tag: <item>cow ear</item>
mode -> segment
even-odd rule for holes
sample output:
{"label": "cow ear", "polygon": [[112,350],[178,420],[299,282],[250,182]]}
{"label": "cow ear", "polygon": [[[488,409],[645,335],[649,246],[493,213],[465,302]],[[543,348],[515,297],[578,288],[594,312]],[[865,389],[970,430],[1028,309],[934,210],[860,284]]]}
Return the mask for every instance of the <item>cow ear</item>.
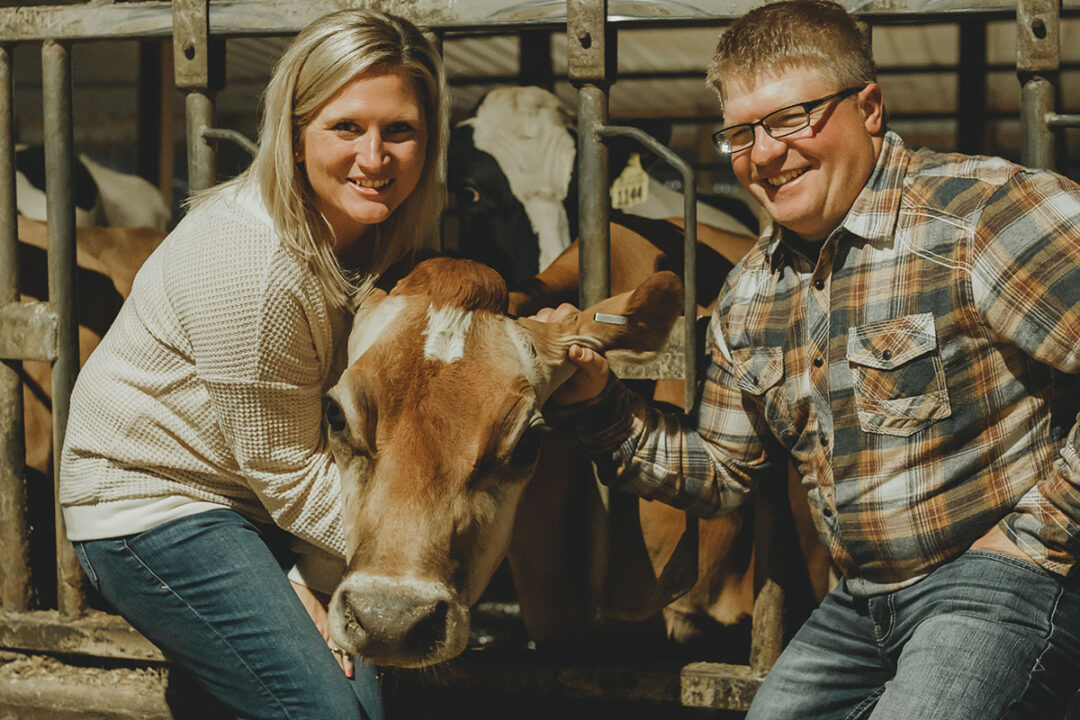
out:
{"label": "cow ear", "polygon": [[637,352],[651,352],[659,349],[667,338],[674,323],[682,311],[682,283],[673,272],[664,271],[653,274],[633,291],[606,299],[580,313],[571,334],[579,336],[589,345],[601,350],[629,350]]}
{"label": "cow ear", "polygon": [[575,372],[576,368],[569,360],[568,351],[571,345],[577,344],[601,351],[620,349],[642,352],[657,351],[666,339],[681,310],[681,282],[675,274],[665,271],[650,276],[636,290],[607,299],[583,311],[577,311],[555,323],[542,322],[529,318],[519,318],[515,322],[528,336],[532,351],[526,354],[534,359],[526,370],[540,403],[544,403],[552,391],[564,382]]}

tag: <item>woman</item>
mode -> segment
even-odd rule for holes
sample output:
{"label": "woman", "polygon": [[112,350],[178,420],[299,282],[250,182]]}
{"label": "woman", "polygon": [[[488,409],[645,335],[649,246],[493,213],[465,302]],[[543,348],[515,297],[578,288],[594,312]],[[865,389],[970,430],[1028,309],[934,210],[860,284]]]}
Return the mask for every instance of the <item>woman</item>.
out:
{"label": "woman", "polygon": [[[119,317],[84,368],[74,390],[61,471],[60,499],[69,537],[91,582],[118,611],[215,696],[245,718],[380,718],[382,711],[374,668],[351,664],[327,644],[325,597],[344,569],[338,474],[329,454],[322,426],[321,396],[338,375],[334,354],[347,329],[346,316],[378,274],[434,237],[444,194],[442,166],[446,137],[444,78],[438,53],[416,28],[398,17],[349,9],[320,18],[299,34],[276,66],[266,94],[259,153],[246,173],[199,196],[186,217],[142,267]],[[283,537],[300,555],[288,578],[280,565]]]}

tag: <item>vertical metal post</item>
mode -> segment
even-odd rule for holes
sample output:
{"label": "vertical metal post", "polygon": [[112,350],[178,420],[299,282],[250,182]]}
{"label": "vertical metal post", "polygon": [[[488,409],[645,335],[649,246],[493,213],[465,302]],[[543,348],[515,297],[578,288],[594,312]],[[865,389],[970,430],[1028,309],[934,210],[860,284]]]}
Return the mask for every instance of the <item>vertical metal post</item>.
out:
{"label": "vertical metal post", "polygon": [[609,296],[610,279],[609,239],[608,156],[607,149],[595,129],[608,123],[608,92],[610,81],[607,65],[606,40],[606,0],[570,0],[567,4],[568,28],[568,67],[570,79],[579,93],[578,134],[579,216],[581,290],[580,302],[585,307]]}
{"label": "vertical metal post", "polygon": [[[49,300],[58,322],[57,347],[58,355],[52,366],[53,463],[54,487],[58,487],[60,460],[67,424],[70,396],[78,370],[79,352],[76,307],[77,290],[76,285],[75,220],[73,197],[74,168],[71,59],[70,43],[46,40],[42,49],[43,103],[46,168]],[[62,616],[69,617],[78,616],[83,609],[82,575],[71,545],[67,540],[62,514],[57,503],[56,512],[57,573],[57,604]]]}
{"label": "vertical metal post", "polygon": [[780,581],[780,568],[781,558],[777,550],[777,520],[787,487],[784,465],[780,464],[775,477],[759,484],[754,507],[754,582],[755,598],[753,611],[749,665],[753,673],[759,677],[764,677],[776,661],[783,647],[783,608],[786,595]]}
{"label": "vertical metal post", "polygon": [[[206,129],[213,127],[213,89],[211,85],[210,66],[212,49],[209,37],[208,0],[173,0],[173,43],[176,87],[186,89],[186,133],[189,189],[193,192],[212,187],[216,181],[216,155],[213,146],[209,144],[203,134]],[[220,64],[223,75],[223,51]]]}
{"label": "vertical metal post", "polygon": [[[579,180],[579,255],[580,271],[579,304],[586,308],[610,295],[608,167],[607,149],[595,129],[607,124],[609,79],[606,48],[606,0],[567,0],[568,48],[568,69],[570,80],[579,91],[577,168]],[[589,582],[586,601],[595,622],[602,622],[607,614],[607,578],[610,554],[608,510],[598,502],[589,512]]]}
{"label": "vertical metal post", "polygon": [[959,42],[958,111],[956,135],[958,151],[969,154],[982,154],[986,152],[986,120],[987,112],[986,69],[986,21],[982,19],[966,19],[959,22]]}
{"label": "vertical metal post", "polygon": [[[27,491],[25,477],[25,451],[22,386],[15,361],[7,359],[0,364],[0,601],[5,612],[24,612],[30,608],[29,529],[27,518]],[[18,259],[16,210],[12,54],[10,45],[0,45],[0,307],[18,301]]]}
{"label": "vertical metal post", "polygon": [[1049,125],[1046,118],[1054,112],[1055,87],[1060,66],[1059,26],[1060,14],[1060,0],[1019,0],[1017,7],[1017,72],[1021,87],[1021,125],[1022,131],[1021,162],[1030,167],[1055,169],[1055,132]]}
{"label": "vertical metal post", "polygon": [[608,188],[608,154],[606,146],[594,129],[608,123],[608,104],[607,89],[596,85],[588,84],[579,89],[578,145],[579,207],[580,263],[580,302],[583,308],[594,304],[610,295],[610,212]]}
{"label": "vertical metal post", "polygon": [[207,189],[216,183],[216,154],[214,148],[203,135],[204,131],[213,127],[213,101],[208,92],[197,90],[189,90],[185,98],[186,116],[186,135],[189,190],[193,192]]}
{"label": "vertical metal post", "polygon": [[554,84],[554,73],[551,52],[551,31],[544,29],[539,30],[527,29],[519,32],[520,57],[519,62],[519,82],[523,85],[534,85],[552,91]]}

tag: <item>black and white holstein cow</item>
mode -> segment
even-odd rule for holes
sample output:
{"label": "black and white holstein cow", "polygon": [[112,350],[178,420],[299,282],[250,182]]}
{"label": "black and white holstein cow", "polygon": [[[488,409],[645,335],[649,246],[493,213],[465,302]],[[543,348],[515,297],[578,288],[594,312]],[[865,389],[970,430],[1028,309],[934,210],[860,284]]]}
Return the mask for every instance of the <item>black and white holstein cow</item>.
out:
{"label": "black and white holstein cow", "polygon": [[[167,231],[171,221],[171,211],[156,187],[141,177],[118,172],[94,162],[85,155],[80,155],[75,162],[73,184],[77,227],[147,227],[162,231]],[[18,148],[16,152],[16,184],[17,210],[20,215],[38,221],[46,221],[45,170],[44,147],[37,145]]]}
{"label": "black and white holstein cow", "polygon": [[[543,402],[576,370],[566,357],[572,342],[596,349],[656,350],[664,341],[681,308],[681,282],[670,271],[653,274],[633,292],[611,298],[556,325],[507,316],[507,285],[494,270],[468,260],[437,258],[422,262],[388,293],[376,290],[358,309],[348,343],[348,368],[328,394],[326,414],[331,449],[341,473],[348,569],[332,599],[329,618],[336,643],[347,651],[375,663],[408,667],[435,664],[459,654],[466,647],[471,607],[510,548],[517,506],[540,455]],[[595,322],[597,311],[626,315],[626,325]]]}
{"label": "black and white holstein cow", "polygon": [[[573,127],[557,96],[538,87],[507,87],[494,90],[485,96],[474,116],[460,123],[451,134],[448,165],[448,190],[456,196],[459,221],[459,254],[495,268],[512,286],[546,269],[578,236],[578,184],[575,170],[576,140]],[[626,209],[626,214],[655,219],[683,216],[683,196],[651,177],[645,202]],[[752,234],[744,222],[703,202],[697,203],[698,222],[733,234]]]}

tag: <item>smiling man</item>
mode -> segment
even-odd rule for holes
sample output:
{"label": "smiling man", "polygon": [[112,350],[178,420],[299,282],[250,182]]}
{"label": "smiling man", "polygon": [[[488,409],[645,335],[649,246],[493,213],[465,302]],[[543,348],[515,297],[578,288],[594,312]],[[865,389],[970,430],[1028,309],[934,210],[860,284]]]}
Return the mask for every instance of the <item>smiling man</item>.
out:
{"label": "smiling man", "polygon": [[707,77],[720,96],[726,125],[713,136],[741,182],[776,220],[729,277],[710,323],[708,371],[693,416],[662,415],[609,376],[605,359],[583,348],[570,349],[579,372],[555,397],[550,419],[570,427],[584,451],[615,468],[615,486],[707,516],[731,511],[750,494],[767,461],[766,446],[778,442],[797,463],[815,524],[843,578],[796,635],[757,693],[749,719],[1061,718],[1080,680],[1080,599],[1073,571],[1080,553],[1080,386],[1070,378],[1080,372],[1080,187],[1057,174],[1020,167],[999,159],[910,150],[886,127],[883,97],[866,40],[841,5],[820,0],[766,4],[737,21],[722,36]]}

